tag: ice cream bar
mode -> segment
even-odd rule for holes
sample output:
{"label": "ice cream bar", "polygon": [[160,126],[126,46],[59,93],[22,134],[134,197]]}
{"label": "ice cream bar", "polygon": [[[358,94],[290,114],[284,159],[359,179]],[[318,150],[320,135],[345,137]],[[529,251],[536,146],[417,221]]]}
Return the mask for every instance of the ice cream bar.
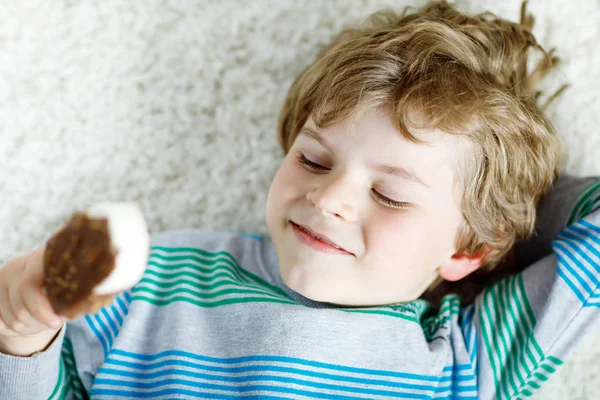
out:
{"label": "ice cream bar", "polygon": [[72,318],[94,312],[111,303],[116,295],[134,286],[142,277],[148,261],[150,239],[146,223],[139,207],[133,203],[101,203],[90,207],[87,211],[74,213],[66,225],[47,241],[44,256],[44,285],[51,304],[57,314]]}

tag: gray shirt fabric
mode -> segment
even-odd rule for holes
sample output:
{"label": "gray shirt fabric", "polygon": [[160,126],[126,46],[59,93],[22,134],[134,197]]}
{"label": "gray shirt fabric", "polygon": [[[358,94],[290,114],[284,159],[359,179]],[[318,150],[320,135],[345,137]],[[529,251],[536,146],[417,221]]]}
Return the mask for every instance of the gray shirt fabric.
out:
{"label": "gray shirt fabric", "polygon": [[280,275],[274,247],[268,237],[188,229],[153,234],[150,258],[143,280],[99,312],[67,323],[47,350],[26,358],[0,354],[0,399],[212,398],[356,399],[360,398],[461,399],[524,398],[532,395],[563,362],[568,353],[590,331],[600,326],[600,180],[566,177],[557,182],[552,193],[539,205],[538,234],[519,249],[518,256],[529,264],[524,270],[489,287],[471,304],[463,304],[457,295],[447,295],[438,310],[423,300],[378,307],[350,308],[312,301],[287,288]]}

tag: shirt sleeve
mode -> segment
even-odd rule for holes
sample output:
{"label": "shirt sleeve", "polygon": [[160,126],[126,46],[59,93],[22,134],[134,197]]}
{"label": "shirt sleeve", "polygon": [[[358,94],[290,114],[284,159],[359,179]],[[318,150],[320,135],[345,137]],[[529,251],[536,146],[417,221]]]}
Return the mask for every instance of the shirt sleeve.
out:
{"label": "shirt sleeve", "polygon": [[483,291],[476,299],[473,305],[465,310],[470,312],[471,318],[467,328],[475,328],[476,336],[471,347],[470,354],[477,370],[480,399],[512,399],[529,397],[553,374],[577,345],[589,332],[600,329],[600,180],[594,180],[575,200],[570,208],[571,212],[563,225],[567,225],[550,243],[551,252],[532,264],[520,273],[506,278]]}
{"label": "shirt sleeve", "polygon": [[118,295],[112,304],[92,314],[67,322],[53,342],[45,351],[37,353],[30,357],[18,357],[0,353],[0,399],[22,400],[41,399],[87,399],[91,397],[91,387],[98,368],[102,365],[116,338],[128,312],[131,296],[131,290]]}

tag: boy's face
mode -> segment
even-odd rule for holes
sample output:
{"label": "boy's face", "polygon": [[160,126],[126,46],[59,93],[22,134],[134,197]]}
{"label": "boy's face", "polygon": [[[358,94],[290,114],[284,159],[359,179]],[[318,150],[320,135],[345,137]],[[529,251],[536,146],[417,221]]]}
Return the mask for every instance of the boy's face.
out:
{"label": "boy's face", "polygon": [[[412,132],[426,143],[416,144],[405,140],[393,125],[389,112],[383,110],[378,113],[366,114],[352,126],[347,122],[318,129],[310,117],[282,163],[272,183],[267,202],[267,224],[279,260],[281,275],[290,288],[312,300],[352,306],[381,305],[413,300],[419,297],[437,276],[437,269],[456,253],[454,243],[461,220],[460,195],[454,185],[457,161],[464,151],[460,137],[428,129]],[[337,248],[315,239],[314,235],[328,238]],[[377,166],[387,165],[393,168],[382,169]]]}

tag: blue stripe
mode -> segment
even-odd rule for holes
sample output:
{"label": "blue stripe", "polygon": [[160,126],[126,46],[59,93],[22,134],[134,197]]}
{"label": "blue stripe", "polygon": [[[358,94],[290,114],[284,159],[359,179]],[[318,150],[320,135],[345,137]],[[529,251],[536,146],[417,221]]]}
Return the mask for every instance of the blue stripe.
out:
{"label": "blue stripe", "polygon": [[[559,249],[564,255],[561,254],[561,257],[564,262],[560,266],[569,271],[573,277],[577,280],[582,287],[583,292],[582,293],[586,299],[596,288],[589,285],[581,275],[580,272],[588,272],[586,274],[592,281],[597,283],[598,280],[592,275],[590,278],[588,270],[586,271],[585,265],[580,262],[567,248],[560,243],[556,242],[554,245],[555,249]],[[577,268],[573,267],[572,263],[576,264]]]}
{"label": "blue stripe", "polygon": [[[579,229],[576,230],[574,226],[571,230],[579,234],[580,236],[574,234],[567,231],[562,232],[558,239],[566,237],[572,240],[576,243],[588,249],[595,257],[600,259],[600,251],[595,247],[600,245],[600,241],[598,244],[593,237],[589,235],[589,232]],[[588,240],[591,241],[592,244],[588,243]]]}
{"label": "blue stripe", "polygon": [[[386,381],[382,380],[335,375],[313,371],[280,366],[266,365],[254,365],[242,367],[233,367],[229,368],[201,365],[177,359],[165,360],[156,365],[152,365],[151,368],[144,364],[109,359],[104,363],[111,364],[133,369],[152,369],[168,366],[188,367],[193,369],[235,374],[260,371],[265,372],[271,372],[288,373],[317,378],[361,384],[387,386],[392,388],[409,389],[425,391],[435,391],[437,386],[403,383]],[[191,371],[181,370],[173,368],[152,372],[132,372],[108,368],[102,368],[98,373],[103,373],[136,378],[141,380],[148,379],[154,379],[165,375],[174,374],[210,380],[214,380],[233,381],[229,383],[237,383],[236,380],[245,381],[269,379],[270,375],[261,375],[241,377],[230,377],[219,375],[213,375]],[[445,386],[441,389],[450,389],[450,386]],[[273,378],[276,380],[288,378]],[[469,391],[466,389],[462,389],[459,391]],[[464,385],[459,388],[468,388]]]}
{"label": "blue stripe", "polygon": [[593,307],[600,308],[600,303],[591,303],[587,302],[589,303],[584,303],[584,307]]}
{"label": "blue stripe", "polygon": [[93,315],[94,320],[95,320],[104,336],[108,345],[109,351],[112,346],[113,342],[113,338],[109,329],[104,322],[103,322],[98,313]]}
{"label": "blue stripe", "polygon": [[101,344],[104,352],[104,356],[106,357],[108,353],[108,347],[106,342],[104,338],[97,329],[94,324],[93,321],[89,315],[85,315],[85,319],[93,332]]}
{"label": "blue stripe", "polygon": [[435,399],[440,400],[478,400],[477,396],[471,396],[449,395],[451,396],[441,397],[435,397]]}
{"label": "blue stripe", "polygon": [[114,322],[112,317],[109,314],[106,308],[104,308],[100,310],[102,314],[108,322],[110,326],[112,335],[112,341],[114,341],[119,332],[119,329]]}
{"label": "blue stripe", "polygon": [[[366,369],[319,362],[290,357],[280,356],[250,356],[230,358],[218,358],[195,354],[179,350],[168,350],[152,355],[131,353],[120,349],[114,349],[113,354],[145,361],[155,361],[160,358],[169,356],[186,357],[196,360],[206,361],[224,364],[235,364],[249,362],[277,362],[297,364],[313,367],[361,374],[381,376],[388,376],[403,379],[409,379],[438,382],[439,376],[423,375],[381,370]],[[451,371],[453,367],[445,367],[444,371]],[[467,365],[466,368],[459,366],[459,370],[471,368]]]}
{"label": "blue stripe", "polygon": [[440,383],[451,382],[454,380],[458,382],[475,381],[476,379],[475,375],[471,374],[467,375],[455,375],[457,376],[449,375],[441,377],[439,381]]}
{"label": "blue stripe", "polygon": [[[207,393],[181,389],[165,389],[157,392],[149,393],[141,393],[123,390],[105,389],[95,389],[92,394],[100,396],[111,396],[109,397],[117,396],[129,398],[147,398],[159,396],[175,395],[196,396],[202,396],[203,399],[231,399],[231,394],[225,394]],[[284,399],[288,400],[294,398],[287,397],[264,395],[253,395],[251,396],[244,396],[244,399],[252,399],[256,400],[267,399]]]}
{"label": "blue stripe", "polygon": [[[179,359],[161,360],[157,359],[152,360],[146,355],[130,353],[118,349],[114,349],[112,354],[131,358],[136,360],[149,361],[152,363],[139,363],[110,358],[105,361],[107,364],[111,364],[138,369],[157,369],[166,366],[174,365],[194,367],[201,366],[192,362]],[[268,365],[254,365],[231,367],[201,365],[204,369],[216,372],[223,372],[242,373],[254,371],[270,370],[284,372],[295,372],[304,373],[308,370],[299,370],[288,367],[283,367]],[[422,376],[429,381],[451,381],[452,375],[442,376],[443,377],[431,376]],[[474,380],[475,376],[471,374],[463,375],[460,374],[455,377],[460,381]],[[209,357],[194,355],[189,358],[202,360]],[[461,365],[458,369],[463,371],[472,367],[465,364],[465,366]],[[258,356],[256,361],[265,361],[266,356]],[[401,374],[389,371],[380,371],[389,373],[386,375]],[[451,372],[451,367],[444,368],[446,373]],[[224,363],[221,361],[215,361],[213,359],[210,361]],[[280,360],[269,360],[272,361],[282,361]],[[414,374],[405,374],[409,376]]]}
{"label": "blue stripe", "polygon": [[[582,246],[577,246],[577,241],[571,239],[569,240],[557,240],[556,243],[562,243],[563,245],[567,245],[574,251],[582,258],[586,261],[587,265],[577,264],[583,266],[584,271],[588,277],[593,281],[598,279],[594,272],[600,272],[600,264],[597,269],[595,265],[596,261],[592,260],[581,247]],[[574,236],[569,234],[569,236]],[[576,237],[573,238],[577,239]]]}
{"label": "blue stripe", "polygon": [[[250,385],[233,388],[228,386],[222,385],[207,384],[195,382],[190,382],[197,388],[201,388],[213,390],[232,391],[239,393],[258,391],[266,391],[278,393],[291,394],[315,398],[356,400],[356,397],[349,396],[345,396],[338,394],[329,394],[291,388],[267,385]],[[204,397],[205,393],[201,392],[177,388],[166,388],[164,389],[148,392],[121,391],[104,389],[96,389],[92,391],[92,395],[118,395],[132,397],[165,396],[176,394],[194,396],[200,396]],[[123,386],[124,382],[99,378],[96,378],[94,383],[98,385],[102,384]],[[430,395],[421,395],[413,393],[406,393],[402,394],[398,393],[400,395],[411,396],[408,398],[419,399],[430,399]]]}
{"label": "blue stripe", "polygon": [[[350,394],[362,394],[393,397],[402,396],[417,396],[421,398],[429,398],[432,394],[426,394],[409,392],[381,390],[331,384],[302,380],[280,376],[256,375],[257,376],[237,377],[210,377],[213,378],[223,378],[224,384],[219,384],[203,382],[195,380],[176,378],[168,378],[153,382],[144,382],[96,377],[94,381],[94,385],[110,385],[124,388],[143,389],[158,389],[165,386],[172,386],[179,385],[193,387],[191,388],[204,387],[219,390],[237,392],[242,388],[261,386],[270,387],[286,388],[287,387],[276,383],[293,384],[308,387],[310,389],[340,391]],[[273,383],[277,386],[270,386],[260,383],[247,385],[247,383],[252,381],[264,381]],[[132,373],[131,377],[137,380],[142,378],[143,374]],[[193,378],[205,378],[195,376]]]}
{"label": "blue stripe", "polygon": [[447,366],[443,368],[443,372],[452,372],[456,370],[457,371],[469,371],[471,370],[471,366],[468,364],[456,364],[458,365],[453,365]]}
{"label": "blue stripe", "polygon": [[476,374],[477,368],[477,359],[478,341],[477,334],[473,335],[473,343],[472,347],[470,351],[470,359],[472,366],[473,370]]}
{"label": "blue stripe", "polygon": [[112,320],[116,322],[117,334],[117,336],[123,324],[123,319],[119,310],[116,305],[116,303],[115,303],[108,308],[112,316]]}
{"label": "blue stripe", "polygon": [[125,298],[128,303],[131,303],[131,290],[130,290],[126,292],[125,291],[124,296]]}
{"label": "blue stripe", "polygon": [[116,301],[120,308],[123,316],[126,316],[128,312],[128,309],[122,299],[119,295],[116,299]]}
{"label": "blue stripe", "polygon": [[590,230],[596,232],[599,236],[600,234],[600,227],[596,226],[596,225],[589,222],[585,220],[581,220],[577,223],[581,225],[582,225]]}
{"label": "blue stripe", "polygon": [[[200,365],[186,361],[175,359],[169,360],[165,360],[149,368],[143,364],[109,359],[104,363],[116,365],[133,369],[152,369],[167,366],[172,366],[187,367],[202,370],[233,374],[260,371],[270,372],[291,373],[306,376],[332,380],[336,380],[360,384],[373,384],[395,388],[410,389],[428,391],[434,391],[436,386],[392,382],[374,379],[350,377],[341,376],[318,372],[287,367],[268,365],[256,365],[241,367],[232,367],[230,368]],[[254,379],[253,376],[239,377],[230,377],[219,375],[213,375],[191,371],[180,371],[176,368],[171,368],[164,370],[153,372],[146,372],[142,373],[123,371],[110,368],[102,368],[98,373],[103,373],[133,377],[140,379],[152,379],[160,377],[166,374],[176,373],[185,376],[196,377],[209,380],[221,380],[226,381],[239,379],[245,381]],[[260,375],[266,378],[267,375]]]}
{"label": "blue stripe", "polygon": [[[187,367],[196,369],[236,374],[255,371],[267,371],[285,373],[293,373],[317,378],[349,382],[360,384],[388,386],[394,388],[428,391],[442,391],[447,392],[454,388],[456,392],[469,392],[477,389],[475,377],[471,374],[467,376],[455,374],[454,379],[450,376],[437,378],[438,383],[445,381],[452,381],[452,385],[441,387],[403,383],[391,382],[364,378],[346,377],[287,367],[268,365],[255,365],[227,368],[216,366],[199,365],[185,360],[176,359],[156,361],[151,364],[136,363],[120,360],[116,360],[111,357],[104,363],[121,366],[128,368],[146,370],[172,366]],[[150,379],[155,379],[166,375],[175,374],[209,380],[223,380],[231,384],[256,380],[294,381],[294,383],[301,385],[328,385],[289,378],[265,375],[240,377],[230,377],[219,375],[213,375],[191,371],[181,371],[171,368],[164,370],[152,372],[131,372],[102,367],[98,374],[109,374],[128,377],[139,380]],[[454,372],[465,371],[471,367],[467,365],[459,365]],[[329,383],[328,388],[335,390],[350,390],[345,387],[332,387]],[[458,383],[467,381],[476,385],[462,386]],[[389,393],[385,394],[381,391],[371,392],[367,393],[383,395],[393,395]],[[118,354],[124,351],[115,349],[112,354]],[[146,358],[141,354],[138,358]],[[446,370],[452,368],[447,366]]]}
{"label": "blue stripe", "polygon": [[[557,271],[558,275],[562,278],[571,289],[572,291],[578,298],[582,303],[586,303],[586,299],[583,295],[575,286],[571,280],[566,275],[563,269],[559,268]],[[559,259],[559,264],[562,263],[562,258],[563,257],[558,254],[556,254],[558,261]]]}
{"label": "blue stripe", "polygon": [[245,233],[241,233],[240,236],[244,238],[248,238],[253,239],[258,241],[262,241],[263,239],[264,238],[260,235],[256,234]]}
{"label": "blue stripe", "polygon": [[121,300],[121,296],[119,296],[115,299],[115,303],[111,306],[111,308],[114,312],[120,327],[122,327],[125,316],[126,318],[127,313],[127,309],[126,309],[122,299]]}

